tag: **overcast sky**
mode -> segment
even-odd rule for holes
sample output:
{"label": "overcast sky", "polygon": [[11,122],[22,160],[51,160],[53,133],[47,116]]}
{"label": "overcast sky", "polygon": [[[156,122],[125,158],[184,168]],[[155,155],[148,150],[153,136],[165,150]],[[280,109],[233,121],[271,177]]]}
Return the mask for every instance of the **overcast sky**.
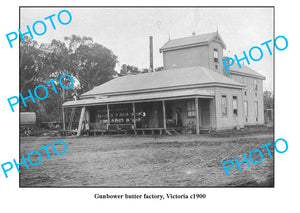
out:
{"label": "overcast sky", "polygon": [[[49,21],[45,21],[48,28],[46,33],[39,37],[35,35],[35,39],[40,43],[45,42],[49,42],[53,39],[63,40],[64,36],[71,36],[72,34],[92,37],[94,41],[112,50],[115,55],[118,56],[119,63],[115,69],[119,71],[121,64],[127,64],[136,66],[140,68],[149,68],[149,36],[152,35],[154,42],[154,67],[162,66],[162,55],[158,50],[168,41],[169,37],[172,39],[191,36],[193,32],[200,34],[214,32],[218,29],[219,33],[228,48],[224,51],[224,55],[233,57],[234,53],[238,56],[242,57],[242,51],[247,51],[254,46],[258,46],[262,43],[273,38],[273,8],[53,8],[21,8],[21,30],[25,29],[26,25],[32,26],[35,21],[42,20],[46,17],[53,14],[57,15],[60,10],[65,9],[71,12],[73,18],[70,24],[66,25],[61,25],[56,18],[57,16],[53,19],[57,29],[53,30]],[[273,90],[273,69],[272,56],[270,56],[265,48],[262,48],[264,52],[264,57],[258,62],[251,61],[249,67],[264,75],[267,79],[264,83],[264,89]]]}

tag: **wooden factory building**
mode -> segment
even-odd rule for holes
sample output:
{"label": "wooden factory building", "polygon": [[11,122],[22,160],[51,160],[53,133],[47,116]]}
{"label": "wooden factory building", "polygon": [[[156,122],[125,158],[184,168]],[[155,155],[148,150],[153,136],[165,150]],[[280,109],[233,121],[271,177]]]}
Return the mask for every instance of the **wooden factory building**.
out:
{"label": "wooden factory building", "polygon": [[227,129],[242,128],[246,125],[252,125],[263,124],[264,120],[263,109],[263,81],[265,77],[244,65],[240,68],[232,65],[229,75],[225,73],[222,62],[223,51],[226,47],[219,34],[216,32],[208,34],[170,40],[159,50],[163,55],[164,67],[163,71],[124,76],[113,79],[81,95],[79,100],[69,101],[63,104],[64,109],[71,108],[81,109],[79,124],[77,128],[79,136],[84,123],[89,123],[89,132],[95,134],[113,131],[139,134],[154,133],[202,133]]}

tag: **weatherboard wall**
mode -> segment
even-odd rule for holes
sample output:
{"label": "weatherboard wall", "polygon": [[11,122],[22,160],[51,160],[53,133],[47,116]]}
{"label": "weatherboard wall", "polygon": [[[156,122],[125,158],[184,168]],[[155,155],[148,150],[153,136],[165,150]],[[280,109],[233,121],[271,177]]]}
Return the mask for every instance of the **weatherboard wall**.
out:
{"label": "weatherboard wall", "polygon": [[[264,124],[264,115],[263,94],[263,81],[262,79],[245,76],[240,75],[236,74],[230,74],[232,75],[232,79],[237,81],[247,86],[243,90],[242,94],[243,96],[243,101],[247,101],[248,103],[248,117],[244,112],[244,124],[247,125],[259,125]],[[258,103],[258,116],[256,116],[255,105],[256,100]],[[257,90],[255,90],[255,86],[254,82],[255,78],[257,82]]]}
{"label": "weatherboard wall", "polygon": [[208,68],[209,66],[208,60],[209,60],[208,50],[208,46],[206,44],[205,46],[201,46],[191,47],[173,50],[165,51],[163,53],[164,70],[165,69],[180,68],[187,67],[202,66]]}
{"label": "weatherboard wall", "polygon": [[[215,92],[216,113],[216,130],[235,129],[238,125],[241,129],[242,128],[244,127],[243,114],[243,103],[242,90],[240,89],[235,89],[220,87],[216,87]],[[222,107],[221,103],[222,95],[225,95],[227,98],[227,114],[225,117],[222,113]],[[233,96],[237,96],[238,104],[238,114],[236,117],[233,113]]]}

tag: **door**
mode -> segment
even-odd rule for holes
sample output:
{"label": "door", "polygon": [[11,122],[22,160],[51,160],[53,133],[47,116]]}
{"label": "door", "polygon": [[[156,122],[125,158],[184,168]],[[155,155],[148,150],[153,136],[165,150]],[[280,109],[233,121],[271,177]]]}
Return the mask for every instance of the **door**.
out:
{"label": "door", "polygon": [[201,99],[199,100],[200,106],[200,127],[203,128],[209,128],[210,126],[210,120],[209,99]]}

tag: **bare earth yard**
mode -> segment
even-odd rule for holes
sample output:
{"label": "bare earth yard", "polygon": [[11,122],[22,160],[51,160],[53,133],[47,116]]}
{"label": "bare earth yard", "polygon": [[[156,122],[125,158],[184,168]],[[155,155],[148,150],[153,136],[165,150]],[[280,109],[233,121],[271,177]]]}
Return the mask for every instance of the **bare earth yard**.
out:
{"label": "bare earth yard", "polygon": [[[68,149],[64,155],[55,155],[51,145],[48,149],[52,159],[48,159],[45,151],[39,151],[42,155],[42,161],[40,165],[34,167],[30,165],[28,170],[21,164],[20,187],[116,187],[120,186],[127,187],[195,187],[205,187],[264,186],[274,186],[274,169],[274,158],[270,159],[266,149],[262,149],[264,158],[262,163],[255,165],[250,162],[250,169],[245,163],[241,164],[242,172],[236,166],[228,172],[231,176],[227,177],[222,166],[222,161],[233,160],[236,156],[240,161],[244,152],[247,156],[251,150],[273,141],[273,132],[249,133],[237,135],[211,135],[149,136],[123,136],[125,135],[90,137],[67,137],[63,138],[49,137],[29,137],[21,138],[20,146],[21,154],[27,158],[28,153],[48,144],[53,144],[56,140],[61,139],[65,141]],[[38,162],[38,156],[34,154],[30,157],[34,163]],[[63,151],[63,145],[57,144],[57,151]],[[256,153],[253,158],[258,160],[260,156]],[[271,152],[274,157],[273,146],[270,146]]]}

